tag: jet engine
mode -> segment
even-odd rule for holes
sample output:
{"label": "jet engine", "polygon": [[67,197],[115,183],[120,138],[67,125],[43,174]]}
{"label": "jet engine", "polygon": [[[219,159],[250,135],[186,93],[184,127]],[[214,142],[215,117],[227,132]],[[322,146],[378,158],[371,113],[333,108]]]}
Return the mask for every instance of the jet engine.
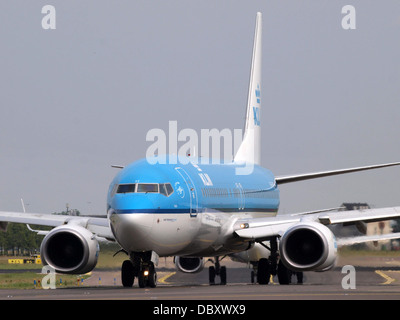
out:
{"label": "jet engine", "polygon": [[176,266],[179,271],[187,273],[196,273],[202,271],[204,267],[204,259],[201,257],[185,257],[175,256],[174,260]]}
{"label": "jet engine", "polygon": [[281,260],[287,268],[296,271],[323,271],[331,269],[335,265],[337,253],[337,248],[335,236],[326,226],[316,222],[300,222],[287,230],[282,237],[280,243],[280,252]]}
{"label": "jet engine", "polygon": [[56,271],[61,273],[78,274],[86,273],[90,271],[96,266],[98,257],[99,249],[98,242],[90,231],[80,226],[63,225],[55,228],[48,233],[43,240],[41,246],[41,257],[44,264],[53,267]]}

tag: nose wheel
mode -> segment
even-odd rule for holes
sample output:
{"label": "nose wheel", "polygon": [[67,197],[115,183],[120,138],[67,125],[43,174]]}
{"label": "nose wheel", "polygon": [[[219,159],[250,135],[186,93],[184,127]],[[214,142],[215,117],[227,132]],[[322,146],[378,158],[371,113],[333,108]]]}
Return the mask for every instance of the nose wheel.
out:
{"label": "nose wheel", "polygon": [[155,288],[157,284],[157,274],[153,265],[152,265],[148,267],[145,267],[139,272],[138,277],[138,283],[140,288],[143,288],[148,287]]}
{"label": "nose wheel", "polygon": [[134,267],[131,261],[129,260],[125,260],[122,265],[121,270],[121,277],[122,283],[124,287],[132,287],[134,283],[135,274],[134,271]]}
{"label": "nose wheel", "polygon": [[124,287],[132,287],[134,283],[134,279],[137,278],[139,287],[143,288],[147,287],[154,288],[157,286],[157,274],[153,262],[143,258],[143,256],[134,254],[136,255],[131,255],[131,259],[123,262],[121,269],[121,277],[122,283]]}

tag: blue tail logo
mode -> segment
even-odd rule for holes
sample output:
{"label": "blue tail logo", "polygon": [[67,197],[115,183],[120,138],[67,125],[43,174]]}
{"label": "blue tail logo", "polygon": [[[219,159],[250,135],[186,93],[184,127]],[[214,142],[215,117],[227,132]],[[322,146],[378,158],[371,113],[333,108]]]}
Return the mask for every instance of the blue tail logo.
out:
{"label": "blue tail logo", "polygon": [[260,91],[259,84],[257,84],[257,90],[256,88],[255,93],[257,100],[257,102],[259,105],[261,96]]}
{"label": "blue tail logo", "polygon": [[253,111],[254,121],[254,125],[256,126],[260,126],[260,109],[258,107],[254,107],[253,105]]}

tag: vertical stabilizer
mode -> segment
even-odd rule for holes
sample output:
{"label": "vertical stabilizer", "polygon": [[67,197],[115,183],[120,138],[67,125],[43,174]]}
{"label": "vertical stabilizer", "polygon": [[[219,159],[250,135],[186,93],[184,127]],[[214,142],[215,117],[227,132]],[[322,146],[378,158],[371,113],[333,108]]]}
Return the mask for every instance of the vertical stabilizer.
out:
{"label": "vertical stabilizer", "polygon": [[246,115],[243,139],[241,144],[239,147],[234,159],[235,162],[245,162],[249,163],[260,164],[261,158],[260,150],[261,146],[261,125],[260,121],[261,103],[261,76],[262,54],[262,15],[259,11],[256,17],[256,21],[251,68]]}

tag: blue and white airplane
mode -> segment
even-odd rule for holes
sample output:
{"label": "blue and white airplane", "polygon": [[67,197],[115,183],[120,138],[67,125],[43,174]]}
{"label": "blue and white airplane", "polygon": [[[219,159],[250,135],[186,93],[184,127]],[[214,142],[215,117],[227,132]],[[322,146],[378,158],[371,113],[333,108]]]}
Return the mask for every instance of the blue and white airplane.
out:
{"label": "blue and white airplane", "polygon": [[[215,282],[215,277],[219,276],[222,284],[226,283],[226,268],[220,265],[221,257],[228,256],[236,261],[251,263],[253,267],[252,278],[260,284],[268,284],[271,275],[277,275],[281,284],[289,284],[289,271],[327,271],[335,265],[337,246],[367,241],[400,238],[398,233],[379,236],[363,236],[350,239],[337,239],[327,226],[342,223],[362,224],[369,221],[387,220],[400,217],[400,207],[354,211],[344,211],[332,209],[313,212],[277,215],[280,201],[278,188],[281,184],[360,171],[400,165],[400,162],[346,169],[276,177],[268,170],[260,166],[261,134],[260,112],[261,108],[261,13],[257,13],[244,136],[232,163],[209,164],[191,159],[185,163],[168,163],[162,164],[143,159],[122,168],[111,183],[108,192],[106,217],[63,216],[20,212],[0,212],[0,227],[5,230],[8,222],[53,226],[50,231],[36,231],[45,236],[41,245],[41,255],[43,262],[61,273],[85,273],[95,268],[99,252],[99,238],[117,242],[129,258],[122,265],[121,272],[122,284],[127,287],[132,286],[136,277],[140,287],[155,287],[157,282],[156,268],[159,257],[174,256],[177,268],[184,272],[197,272],[203,269],[205,257],[214,257],[213,266],[209,267],[210,284]],[[252,168],[245,174],[237,174],[245,168]]]}

